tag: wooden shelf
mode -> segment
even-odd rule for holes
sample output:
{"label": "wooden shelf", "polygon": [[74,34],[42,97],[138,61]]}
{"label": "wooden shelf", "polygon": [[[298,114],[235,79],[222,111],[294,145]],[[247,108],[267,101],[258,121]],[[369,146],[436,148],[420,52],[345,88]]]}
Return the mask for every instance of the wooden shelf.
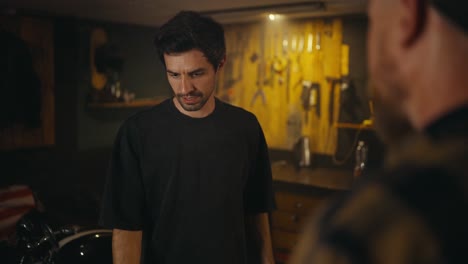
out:
{"label": "wooden shelf", "polygon": [[159,98],[141,99],[137,99],[130,102],[115,102],[89,103],[88,106],[90,108],[131,108],[148,107],[156,105],[160,103],[167,98],[165,97],[157,97]]}

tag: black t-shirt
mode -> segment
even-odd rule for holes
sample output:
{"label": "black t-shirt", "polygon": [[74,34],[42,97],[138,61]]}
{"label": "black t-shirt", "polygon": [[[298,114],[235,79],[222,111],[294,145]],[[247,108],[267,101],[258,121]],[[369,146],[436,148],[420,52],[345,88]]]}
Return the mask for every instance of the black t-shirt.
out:
{"label": "black t-shirt", "polygon": [[192,118],[181,113],[170,98],[159,105],[135,115],[127,120],[122,126],[116,139],[111,160],[109,173],[103,198],[100,223],[105,227],[129,230],[143,230],[143,253],[144,263],[248,263],[244,215],[253,214],[271,211],[275,207],[272,185],[271,170],[266,142],[261,128],[254,115],[244,110],[222,102],[216,99],[215,111],[205,118]]}

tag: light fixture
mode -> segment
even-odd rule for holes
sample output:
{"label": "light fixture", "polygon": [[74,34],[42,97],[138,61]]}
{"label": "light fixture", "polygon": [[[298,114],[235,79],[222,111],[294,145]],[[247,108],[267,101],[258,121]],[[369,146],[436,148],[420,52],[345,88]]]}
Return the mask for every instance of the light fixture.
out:
{"label": "light fixture", "polygon": [[[306,17],[313,13],[318,13],[326,10],[325,0],[315,0],[313,1],[307,1],[292,3],[275,4],[259,6],[250,6],[226,9],[205,11],[201,12],[201,14],[209,16],[219,22],[224,24],[240,22],[247,22],[260,21],[266,18],[271,21],[279,20],[283,16],[290,18],[291,17]],[[282,14],[281,16],[277,14]]]}

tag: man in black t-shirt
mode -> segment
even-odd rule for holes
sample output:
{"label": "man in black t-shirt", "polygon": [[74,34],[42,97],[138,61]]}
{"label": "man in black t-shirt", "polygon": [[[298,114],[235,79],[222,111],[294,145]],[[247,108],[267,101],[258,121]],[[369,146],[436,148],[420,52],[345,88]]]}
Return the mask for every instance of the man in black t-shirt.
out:
{"label": "man in black t-shirt", "polygon": [[192,12],[183,11],[178,14],[159,29],[155,41],[160,58],[166,69],[168,79],[175,96],[150,109],[141,112],[127,119],[120,129],[114,145],[109,174],[104,194],[100,221],[103,226],[113,229],[113,251],[114,263],[156,263],[169,264],[192,263],[230,263],[234,264],[253,263],[273,263],[268,214],[275,206],[270,165],[267,146],[261,127],[254,115],[244,110],[222,102],[214,96],[216,78],[225,61],[225,45],[223,28],[213,20]]}
{"label": "man in black t-shirt", "polygon": [[380,135],[389,145],[385,168],[380,174],[360,183],[349,193],[326,209],[305,231],[302,241],[294,253],[291,263],[296,264],[316,263],[325,264],[347,263],[352,264],[437,264],[468,263],[468,224],[468,85],[466,78],[468,67],[468,36],[467,1],[451,0],[370,0],[368,42],[369,73],[374,85],[375,113],[375,126]]}

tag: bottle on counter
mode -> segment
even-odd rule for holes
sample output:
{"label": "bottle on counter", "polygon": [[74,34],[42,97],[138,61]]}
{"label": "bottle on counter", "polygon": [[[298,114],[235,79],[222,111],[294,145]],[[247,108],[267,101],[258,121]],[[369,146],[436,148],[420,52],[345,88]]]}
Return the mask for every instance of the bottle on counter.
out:
{"label": "bottle on counter", "polygon": [[368,149],[367,145],[363,140],[359,141],[356,148],[355,157],[355,161],[354,174],[353,172],[354,178],[357,178],[361,176],[366,166],[367,160],[367,155]]}

